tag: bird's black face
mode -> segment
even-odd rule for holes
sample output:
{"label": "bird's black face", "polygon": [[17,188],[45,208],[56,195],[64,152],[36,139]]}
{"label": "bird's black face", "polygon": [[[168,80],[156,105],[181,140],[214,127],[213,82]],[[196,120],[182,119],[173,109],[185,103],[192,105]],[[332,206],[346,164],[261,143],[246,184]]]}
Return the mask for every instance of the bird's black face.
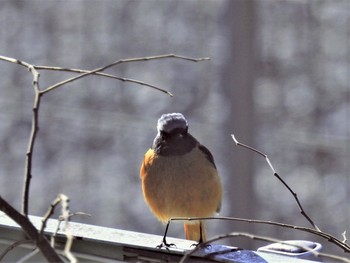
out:
{"label": "bird's black face", "polygon": [[181,128],[177,128],[168,132],[160,130],[159,132],[159,136],[161,136],[164,140],[171,141],[177,141],[181,140],[187,136],[187,130],[188,132],[187,126],[185,129]]}
{"label": "bird's black face", "polygon": [[186,120],[182,114],[178,113],[171,113],[162,115],[157,124],[158,133],[154,141],[153,145],[153,149],[158,153],[162,155],[174,155],[183,154],[187,152],[188,150],[193,148],[196,142],[192,136],[188,134],[188,125]]}

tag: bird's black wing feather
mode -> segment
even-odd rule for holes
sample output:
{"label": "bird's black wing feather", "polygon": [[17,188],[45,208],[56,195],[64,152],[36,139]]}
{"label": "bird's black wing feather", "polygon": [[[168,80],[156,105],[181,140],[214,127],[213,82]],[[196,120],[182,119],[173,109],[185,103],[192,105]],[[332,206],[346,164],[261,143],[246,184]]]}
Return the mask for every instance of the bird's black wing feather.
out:
{"label": "bird's black wing feather", "polygon": [[208,160],[212,163],[215,168],[216,168],[216,167],[213,156],[209,150],[203,145],[199,144],[198,148],[203,152]]}

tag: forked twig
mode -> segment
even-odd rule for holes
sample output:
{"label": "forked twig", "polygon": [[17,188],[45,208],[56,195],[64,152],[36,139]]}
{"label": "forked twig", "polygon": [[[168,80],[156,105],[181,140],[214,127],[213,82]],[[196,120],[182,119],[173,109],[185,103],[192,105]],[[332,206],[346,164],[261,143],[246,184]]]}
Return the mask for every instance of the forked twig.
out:
{"label": "forked twig", "polygon": [[54,211],[57,205],[61,203],[62,199],[61,200],[60,194],[50,205],[49,209],[48,210],[45,214],[42,220],[42,225],[40,231],[40,235],[43,235],[44,231],[45,230],[48,219],[54,214]]}
{"label": "forked twig", "polygon": [[166,54],[164,55],[152,56],[136,58],[125,59],[121,59],[103,67],[97,68],[91,71],[88,71],[79,75],[65,80],[55,84],[43,90],[42,89],[42,93],[46,93],[55,89],[61,86],[86,76],[94,74],[98,72],[100,72],[117,65],[119,64],[135,62],[146,61],[163,59],[170,58],[174,58],[195,62],[197,62],[205,60],[209,60],[211,58],[193,58],[171,54]]}
{"label": "forked twig", "polygon": [[[115,76],[110,74],[108,74],[101,72],[96,72],[91,74],[95,75],[108,78],[116,79],[124,82],[128,82],[148,87],[162,92],[170,96],[171,98],[174,95],[170,92],[157,86],[138,80],[129,78]],[[65,68],[60,67],[40,66],[36,66],[34,67],[38,70],[42,70],[61,71],[65,72],[82,73],[88,73],[91,71],[79,69]]]}
{"label": "forked twig", "polygon": [[257,153],[263,157],[264,157],[266,161],[270,167],[273,172],[275,177],[279,179],[279,180],[289,191],[293,196],[296,201],[299,208],[300,212],[316,230],[321,232],[321,231],[317,225],[314,222],[307,214],[302,206],[296,193],[291,188],[278,174],[273,167],[267,155],[260,151],[254,148],[247,145],[241,143],[235,138],[234,134],[231,134],[232,138],[237,146],[242,146],[240,147],[246,148]]}
{"label": "forked twig", "polygon": [[61,223],[64,222],[63,230],[65,235],[67,239],[63,253],[68,258],[70,262],[77,262],[77,260],[73,253],[71,252],[71,248],[73,244],[73,240],[74,238],[69,228],[69,224],[70,218],[74,215],[78,214],[82,214],[87,215],[84,213],[71,213],[69,207],[69,198],[63,194],[59,194],[55,200],[51,203],[50,207],[42,220],[42,226],[40,232],[42,236],[48,220],[54,212],[57,205],[61,204],[61,212],[58,220],[58,224],[56,230],[51,237],[51,246],[55,248],[55,238],[60,228]]}
{"label": "forked twig", "polygon": [[[166,90],[159,87],[139,80],[127,78],[119,77],[113,75],[100,72],[92,72],[88,70],[76,69],[58,67],[50,66],[32,65],[24,61],[4,56],[0,56],[0,60],[8,62],[17,64],[25,67],[29,69],[31,67],[37,70],[42,70],[61,71],[77,73],[85,73],[88,75],[92,74],[100,76],[119,80],[124,82],[128,82],[152,88],[162,92],[172,97],[173,94]],[[184,59],[191,61],[196,61],[207,60],[210,58],[189,58],[173,55],[176,57]],[[55,85],[49,87],[39,92],[42,93],[46,93],[50,91],[47,89],[54,89],[59,86],[55,87],[56,83]],[[64,85],[66,81],[71,82],[74,80],[69,79],[70,81],[66,80],[61,82],[59,82],[63,84],[59,85],[60,86]],[[127,58],[120,63],[129,62]],[[130,63],[136,61],[136,59],[131,59]],[[165,58],[166,54],[159,57],[161,58]],[[169,58],[174,57],[169,55]],[[138,59],[142,62],[141,58]],[[84,77],[83,75],[78,78]],[[157,59],[154,56],[153,59]]]}

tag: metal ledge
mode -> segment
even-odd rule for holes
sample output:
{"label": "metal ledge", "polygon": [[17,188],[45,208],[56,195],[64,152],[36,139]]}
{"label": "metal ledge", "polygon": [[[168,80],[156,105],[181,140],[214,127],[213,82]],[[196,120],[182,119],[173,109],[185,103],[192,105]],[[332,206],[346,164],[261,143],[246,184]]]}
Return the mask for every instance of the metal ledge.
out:
{"label": "metal ledge", "polygon": [[[74,241],[71,251],[80,262],[179,262],[185,252],[193,248],[193,241],[168,237],[168,242],[175,243],[177,248],[163,249],[157,249],[156,246],[160,244],[162,238],[161,236],[110,228],[92,225],[70,222],[69,229],[74,237]],[[300,263],[315,262],[313,261],[291,258],[284,256],[268,253],[245,250],[237,250],[237,248],[214,244],[201,250],[186,262],[253,262],[257,263],[274,262],[296,262]],[[14,242],[27,239],[25,235],[19,226],[4,213],[0,212],[0,250],[3,251]],[[17,261],[29,253],[34,249],[34,245],[28,243],[17,247],[6,255],[3,262],[10,262]],[[55,246],[60,254],[65,246],[66,238],[64,232],[58,231],[55,241]],[[53,219],[49,219],[45,231],[45,235],[51,236],[55,233],[58,225],[58,221]],[[30,216],[31,221],[39,230],[42,223],[42,217]],[[27,262],[43,262],[46,260],[38,253]]]}

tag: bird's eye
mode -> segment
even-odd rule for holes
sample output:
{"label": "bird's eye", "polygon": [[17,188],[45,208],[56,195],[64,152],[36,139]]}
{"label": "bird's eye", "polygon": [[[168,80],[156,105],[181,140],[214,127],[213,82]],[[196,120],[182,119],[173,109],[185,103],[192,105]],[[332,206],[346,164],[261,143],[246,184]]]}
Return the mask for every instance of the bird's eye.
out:
{"label": "bird's eye", "polygon": [[163,137],[168,137],[169,135],[170,134],[166,132],[162,130],[161,132],[160,130],[160,135]]}

